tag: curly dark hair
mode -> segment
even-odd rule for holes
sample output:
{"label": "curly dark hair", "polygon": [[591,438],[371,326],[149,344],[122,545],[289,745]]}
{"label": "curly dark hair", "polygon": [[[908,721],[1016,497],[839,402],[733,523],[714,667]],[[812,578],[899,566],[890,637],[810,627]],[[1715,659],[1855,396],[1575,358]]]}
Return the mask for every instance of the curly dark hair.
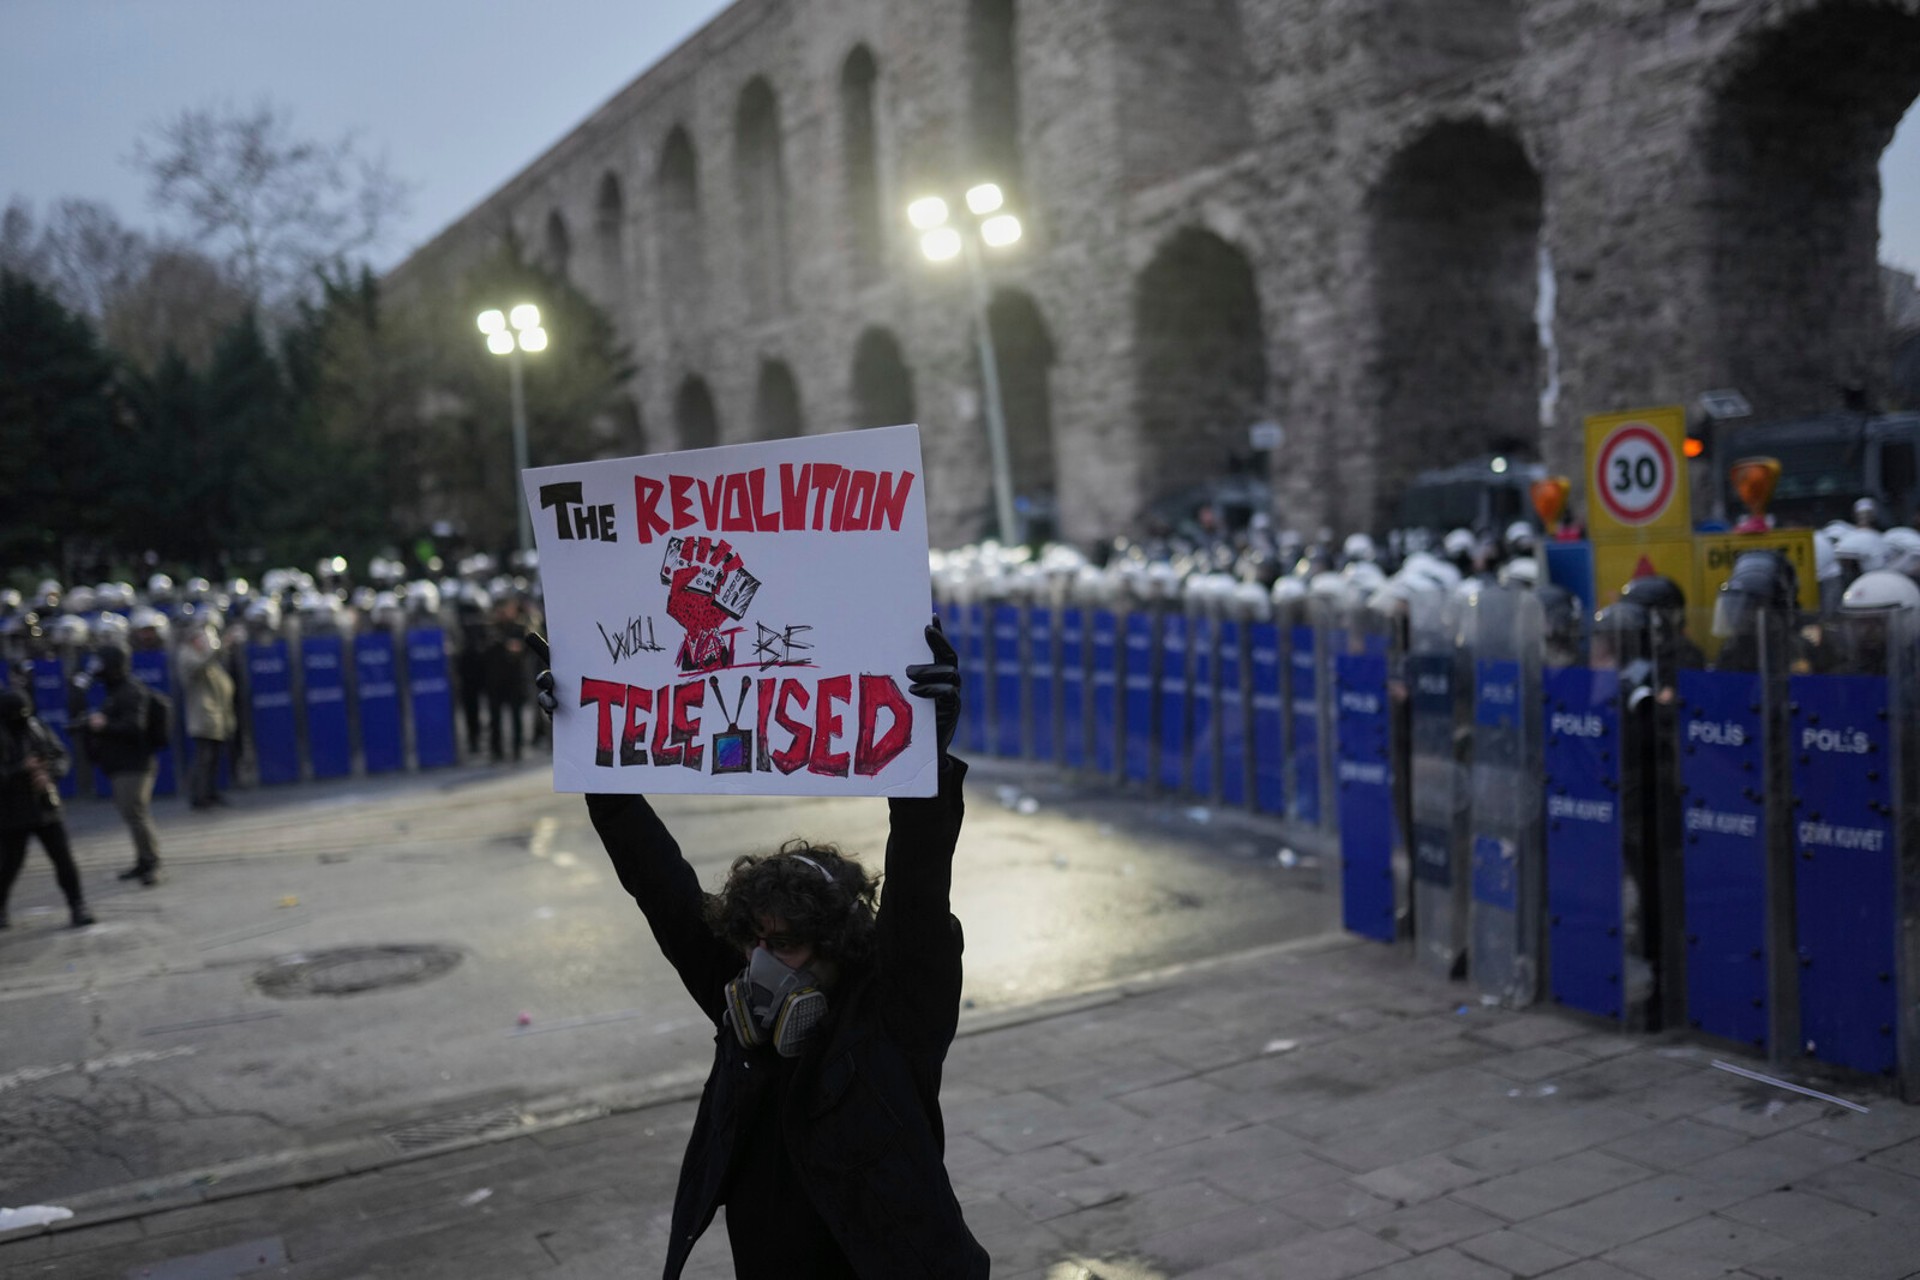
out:
{"label": "curly dark hair", "polygon": [[[742,951],[752,950],[761,934],[760,920],[769,918],[784,920],[789,935],[812,946],[821,957],[843,963],[860,963],[870,955],[880,878],[832,845],[817,845],[793,838],[772,855],[743,855],[734,861],[720,892],[706,896],[704,918],[716,936]],[[811,858],[819,869],[800,858]]]}

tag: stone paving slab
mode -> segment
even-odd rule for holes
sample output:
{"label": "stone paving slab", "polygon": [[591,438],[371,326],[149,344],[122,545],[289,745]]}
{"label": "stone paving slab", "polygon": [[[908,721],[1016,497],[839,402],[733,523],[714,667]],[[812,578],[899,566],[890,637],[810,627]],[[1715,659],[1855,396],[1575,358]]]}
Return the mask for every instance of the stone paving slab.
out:
{"label": "stone paving slab", "polygon": [[[1117,985],[1099,998],[968,1024],[947,1062],[948,1164],[968,1218],[1003,1280],[1481,1280],[1544,1276],[1559,1280],[1898,1280],[1920,1272],[1920,1109],[1824,1082],[1870,1107],[1860,1115],[1712,1069],[1722,1050],[1670,1037],[1632,1037],[1550,1009],[1510,1012],[1463,1001],[1461,988],[1416,973],[1403,950],[1329,938],[1312,945],[1227,958]],[[454,1151],[383,1165],[311,1159],[296,1151],[234,1181],[93,1225],[86,1214],[56,1228],[0,1236],[0,1278],[190,1274],[203,1280],[554,1277],[570,1280],[654,1274],[663,1255],[672,1192],[694,1105],[683,1095]],[[722,1222],[698,1246],[686,1275],[702,1280],[731,1274]],[[236,1271],[248,1248],[268,1263]]]}

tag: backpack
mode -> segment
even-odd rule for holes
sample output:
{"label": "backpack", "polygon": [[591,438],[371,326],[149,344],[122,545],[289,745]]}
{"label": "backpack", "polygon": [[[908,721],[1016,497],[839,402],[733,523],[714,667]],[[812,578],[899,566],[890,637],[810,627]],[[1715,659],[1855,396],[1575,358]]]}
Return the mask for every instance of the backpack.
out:
{"label": "backpack", "polygon": [[168,749],[171,745],[172,703],[170,698],[156,690],[146,689],[145,728],[145,746],[149,751],[158,752]]}

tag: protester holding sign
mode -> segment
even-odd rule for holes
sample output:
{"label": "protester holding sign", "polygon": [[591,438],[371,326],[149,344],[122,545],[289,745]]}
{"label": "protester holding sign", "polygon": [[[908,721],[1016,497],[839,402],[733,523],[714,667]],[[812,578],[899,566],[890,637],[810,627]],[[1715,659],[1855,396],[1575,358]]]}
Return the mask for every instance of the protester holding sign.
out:
{"label": "protester holding sign", "polygon": [[[962,928],[949,909],[951,863],[963,816],[964,763],[946,754],[960,715],[960,678],[954,649],[935,624],[925,630],[934,661],[906,668],[909,692],[935,702],[939,788],[934,798],[893,799],[885,863],[886,895],[875,907],[875,877],[834,847],[791,842],[775,854],[737,858],[720,893],[708,896],[654,809],[640,795],[588,795],[589,813],[622,882],[642,909],[663,952],[717,1030],[715,1058],[682,1166],[665,1275],[672,1280],[723,1202],[737,1276],[745,1280],[976,1278],[988,1275],[988,1257],[967,1229],[943,1164],[944,1132],[938,1098],[944,1060],[956,1028],[961,987]],[[542,709],[554,711],[556,678],[547,670],[537,680]],[[530,635],[529,644],[544,661],[546,642]]]}

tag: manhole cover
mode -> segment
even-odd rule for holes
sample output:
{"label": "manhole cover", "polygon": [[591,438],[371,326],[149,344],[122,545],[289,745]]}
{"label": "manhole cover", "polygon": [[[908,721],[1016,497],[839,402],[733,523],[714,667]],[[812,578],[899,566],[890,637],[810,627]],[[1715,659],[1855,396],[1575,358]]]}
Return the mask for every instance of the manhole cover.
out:
{"label": "manhole cover", "polygon": [[429,945],[392,945],[350,948],[312,954],[298,953],[281,957],[254,976],[255,985],[266,995],[282,998],[317,996],[343,996],[420,983],[444,975],[460,963],[461,953],[451,948]]}

